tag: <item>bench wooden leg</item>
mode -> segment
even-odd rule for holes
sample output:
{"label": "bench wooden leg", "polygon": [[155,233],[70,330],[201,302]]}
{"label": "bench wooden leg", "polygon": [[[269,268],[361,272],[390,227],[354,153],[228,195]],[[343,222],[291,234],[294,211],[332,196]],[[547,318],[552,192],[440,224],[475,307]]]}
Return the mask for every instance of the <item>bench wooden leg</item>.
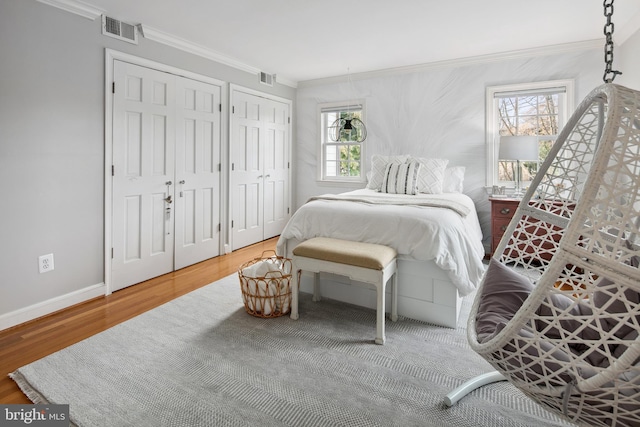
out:
{"label": "bench wooden leg", "polygon": [[292,271],[291,297],[291,305],[290,312],[291,310],[290,317],[291,319],[296,320],[299,318],[298,305],[299,291],[299,287],[300,277],[301,271],[294,268]]}
{"label": "bench wooden leg", "polygon": [[385,335],[385,283],[376,283],[377,297],[377,313],[376,330],[376,334],[375,343],[380,345],[384,344],[386,338]]}
{"label": "bench wooden leg", "polygon": [[391,296],[392,300],[391,315],[391,320],[395,322],[398,318],[397,309],[397,271],[392,277],[392,287],[391,292],[392,292]]}
{"label": "bench wooden leg", "polygon": [[317,302],[321,300],[320,289],[320,280],[319,275],[320,277],[319,271],[318,273],[314,273],[313,286],[313,296],[312,301]]}

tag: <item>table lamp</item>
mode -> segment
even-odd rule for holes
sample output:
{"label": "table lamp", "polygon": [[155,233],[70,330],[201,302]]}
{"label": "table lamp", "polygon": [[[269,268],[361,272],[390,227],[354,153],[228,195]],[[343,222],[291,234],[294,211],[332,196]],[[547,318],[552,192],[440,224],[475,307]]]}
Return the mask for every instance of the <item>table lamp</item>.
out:
{"label": "table lamp", "polygon": [[534,135],[525,135],[511,136],[500,136],[499,153],[498,160],[516,161],[517,165],[516,182],[514,197],[522,197],[522,192],[520,187],[521,181],[521,161],[537,161],[539,157],[538,138]]}

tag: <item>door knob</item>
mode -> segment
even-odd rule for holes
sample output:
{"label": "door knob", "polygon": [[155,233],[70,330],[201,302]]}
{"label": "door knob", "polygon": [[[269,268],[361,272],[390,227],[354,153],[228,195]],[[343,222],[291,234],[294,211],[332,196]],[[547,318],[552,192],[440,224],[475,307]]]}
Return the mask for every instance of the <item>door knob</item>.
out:
{"label": "door knob", "polygon": [[173,203],[172,202],[172,196],[170,195],[164,199],[166,203],[167,202],[169,204]]}

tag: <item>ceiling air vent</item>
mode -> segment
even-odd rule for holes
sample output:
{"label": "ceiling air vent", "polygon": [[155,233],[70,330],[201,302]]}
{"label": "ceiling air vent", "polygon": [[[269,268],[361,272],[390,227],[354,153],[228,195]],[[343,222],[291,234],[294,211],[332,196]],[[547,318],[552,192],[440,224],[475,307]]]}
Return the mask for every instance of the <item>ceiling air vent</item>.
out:
{"label": "ceiling air vent", "polygon": [[102,15],[102,34],[111,37],[131,43],[138,44],[138,35],[136,26],[128,23],[123,22],[105,15]]}
{"label": "ceiling air vent", "polygon": [[274,74],[269,74],[264,72],[260,72],[260,81],[261,83],[272,87],[276,79],[276,75]]}

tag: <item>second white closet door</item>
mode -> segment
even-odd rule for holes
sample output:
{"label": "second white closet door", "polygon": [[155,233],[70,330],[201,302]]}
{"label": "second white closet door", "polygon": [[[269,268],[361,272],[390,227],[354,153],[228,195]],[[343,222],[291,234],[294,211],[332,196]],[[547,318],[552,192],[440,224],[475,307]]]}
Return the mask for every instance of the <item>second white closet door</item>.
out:
{"label": "second white closet door", "polygon": [[231,131],[231,177],[230,194],[232,201],[232,249],[236,249],[279,235],[290,217],[290,189],[289,130],[290,104],[235,90],[232,94],[233,109]]}
{"label": "second white closet door", "polygon": [[264,130],[261,123],[261,108],[262,98],[234,90],[233,95],[233,102],[231,140],[231,182],[230,195],[232,202],[232,246],[234,250],[263,240],[264,231],[263,210],[263,193],[264,183],[262,170],[263,160]]}
{"label": "second white closet door", "polygon": [[265,100],[263,107],[263,124],[265,131],[265,146],[263,164],[264,186],[264,197],[263,212],[264,230],[263,239],[271,238],[280,234],[290,217],[289,209],[290,197],[290,185],[289,174],[290,170],[289,153],[289,105],[284,103],[272,100]]}

